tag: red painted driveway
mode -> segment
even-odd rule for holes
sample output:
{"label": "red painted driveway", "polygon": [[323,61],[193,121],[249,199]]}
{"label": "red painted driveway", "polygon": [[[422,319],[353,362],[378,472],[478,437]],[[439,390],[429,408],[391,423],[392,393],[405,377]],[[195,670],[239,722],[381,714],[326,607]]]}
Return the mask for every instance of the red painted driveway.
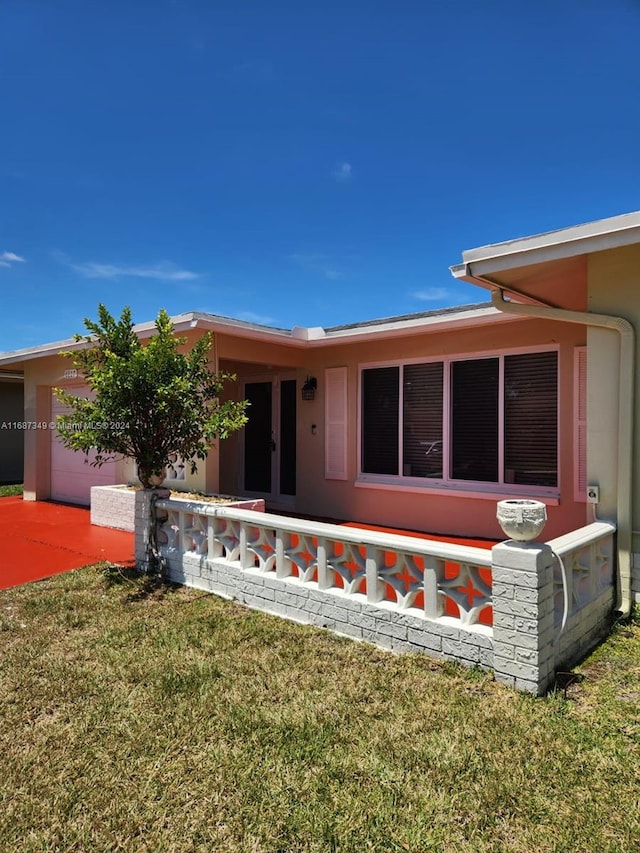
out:
{"label": "red painted driveway", "polygon": [[134,534],[91,525],[89,509],[44,502],[23,501],[21,497],[0,497],[0,589],[17,585],[101,561],[131,565],[134,557]]}

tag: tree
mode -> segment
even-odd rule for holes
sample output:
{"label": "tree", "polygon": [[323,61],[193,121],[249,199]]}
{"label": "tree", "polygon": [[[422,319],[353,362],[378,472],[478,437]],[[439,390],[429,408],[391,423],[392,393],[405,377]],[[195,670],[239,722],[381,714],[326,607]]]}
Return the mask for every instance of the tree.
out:
{"label": "tree", "polygon": [[113,457],[131,457],[137,464],[139,479],[146,490],[163,477],[163,469],[175,453],[190,462],[192,474],[197,470],[196,460],[205,460],[213,439],[224,438],[246,424],[246,401],[220,402],[219,396],[226,381],[236,379],[232,374],[210,371],[207,357],[214,339],[209,332],[201,337],[189,352],[179,351],[187,339],[175,336],[170,318],[163,308],[155,321],[156,333],[144,344],[134,332],[130,309],[125,307],[118,322],[101,303],[98,308],[98,322],[83,320],[90,335],[75,334],[74,340],[85,344],[84,348],[61,353],[72,360],[94,395],[93,399],[78,397],[61,389],[55,389],[56,397],[71,409],[71,413],[58,418],[59,433],[64,446],[77,451],[97,451],[93,465],[99,466]]}

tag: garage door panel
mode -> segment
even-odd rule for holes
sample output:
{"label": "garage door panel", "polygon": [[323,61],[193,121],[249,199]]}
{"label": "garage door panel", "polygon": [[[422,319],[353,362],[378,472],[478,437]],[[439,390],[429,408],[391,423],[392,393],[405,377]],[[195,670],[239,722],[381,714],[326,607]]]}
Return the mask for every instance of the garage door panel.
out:
{"label": "garage door panel", "polygon": [[63,468],[79,472],[83,471],[95,461],[96,453],[93,451],[86,455],[81,451],[73,451],[65,447],[57,435],[52,441],[51,452],[51,467],[58,469]]}
{"label": "garage door panel", "polygon": [[52,471],[51,477],[52,481],[51,499],[63,502],[89,506],[90,502],[90,486],[109,485],[114,485],[114,477],[106,477],[102,479],[95,476],[96,469],[91,469],[89,474],[68,473],[67,471],[56,472]]}
{"label": "garage door panel", "polygon": [[[63,446],[56,428],[51,433],[51,498],[55,500],[86,505],[90,505],[90,488],[95,485],[112,485],[116,483],[116,467],[115,460],[108,461],[98,468],[90,464],[95,458],[95,452],[91,452],[87,457],[82,451],[74,451]],[[52,395],[52,421],[59,414],[65,414],[69,411]],[[78,396],[89,396],[88,388],[75,388],[71,391]]]}

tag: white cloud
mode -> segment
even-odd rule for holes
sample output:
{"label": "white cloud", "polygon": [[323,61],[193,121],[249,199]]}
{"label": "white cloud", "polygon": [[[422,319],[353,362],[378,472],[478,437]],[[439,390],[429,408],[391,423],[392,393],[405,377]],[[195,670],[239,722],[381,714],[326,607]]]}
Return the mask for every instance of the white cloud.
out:
{"label": "white cloud", "polygon": [[192,271],[181,269],[171,262],[163,261],[157,264],[145,266],[110,264],[87,262],[79,264],[69,263],[70,267],[86,278],[99,279],[115,279],[123,277],[130,277],[175,282],[185,282],[197,280],[202,276]]}
{"label": "white cloud", "polygon": [[336,180],[341,181],[348,181],[352,176],[352,167],[350,163],[346,162],[342,162],[332,171],[332,175]]}
{"label": "white cloud", "polygon": [[320,253],[295,253],[289,257],[293,262],[306,269],[314,272],[319,273],[329,280],[337,280],[343,278],[343,273],[335,267],[328,255]]}
{"label": "white cloud", "polygon": [[0,267],[10,268],[13,263],[20,262],[25,262],[24,258],[12,252],[4,251],[0,256]]}
{"label": "white cloud", "polygon": [[447,288],[443,287],[432,287],[420,291],[416,291],[411,294],[412,298],[422,301],[438,301],[449,298],[450,294]]}

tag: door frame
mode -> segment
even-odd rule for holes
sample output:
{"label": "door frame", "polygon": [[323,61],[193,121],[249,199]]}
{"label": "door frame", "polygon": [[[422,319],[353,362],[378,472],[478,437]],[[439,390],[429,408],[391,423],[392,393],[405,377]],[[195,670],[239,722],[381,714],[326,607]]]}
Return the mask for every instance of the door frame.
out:
{"label": "door frame", "polygon": [[[281,494],[280,489],[281,420],[280,412],[281,382],[293,380],[297,382],[297,373],[293,370],[286,370],[265,374],[248,375],[242,377],[242,398],[246,400],[246,385],[254,383],[271,383],[272,391],[271,399],[272,411],[272,432],[275,442],[275,449],[271,455],[271,480],[272,488],[270,493],[245,490],[244,486],[245,480],[245,430],[241,431],[239,446],[239,457],[238,474],[239,494],[252,498],[263,499],[272,509],[295,510],[296,506],[296,495]],[[250,418],[250,408],[248,412]]]}

